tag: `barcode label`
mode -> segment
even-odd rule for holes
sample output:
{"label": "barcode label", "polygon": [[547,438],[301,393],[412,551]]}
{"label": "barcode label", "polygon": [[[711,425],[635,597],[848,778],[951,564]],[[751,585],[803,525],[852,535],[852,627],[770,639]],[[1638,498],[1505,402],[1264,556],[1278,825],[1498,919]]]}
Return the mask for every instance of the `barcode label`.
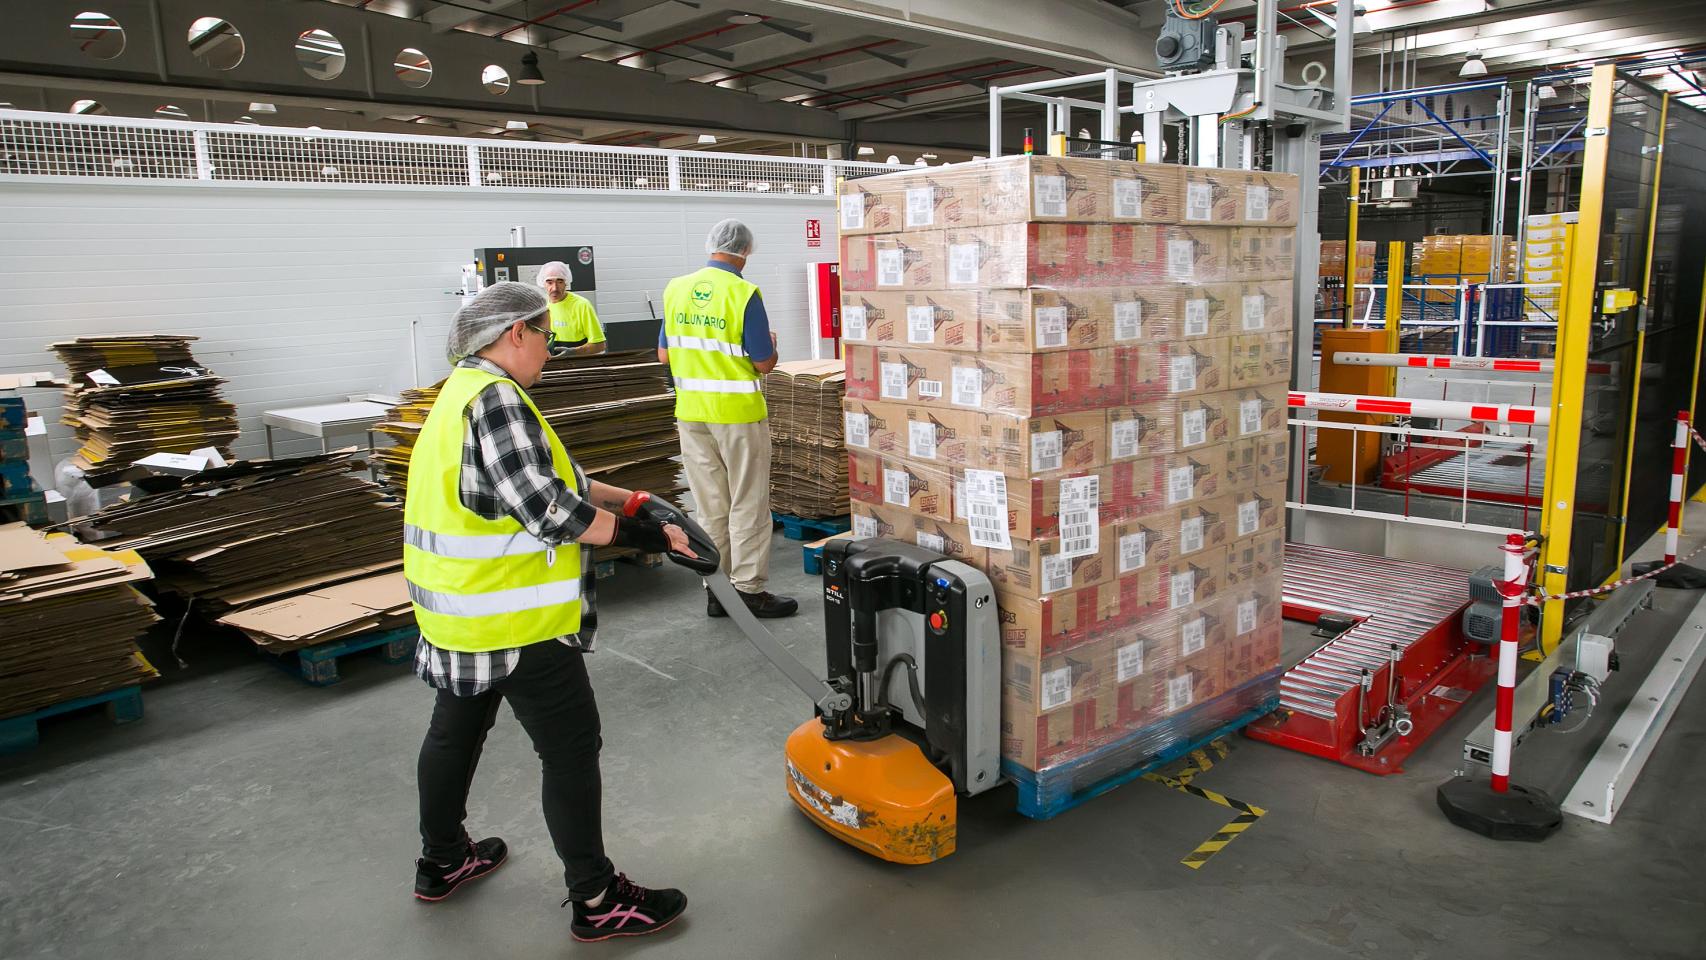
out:
{"label": "barcode label", "polygon": [[1246,187],[1244,210],[1244,219],[1248,221],[1266,221],[1269,216],[1269,194],[1267,185],[1257,184],[1251,184]]}
{"label": "barcode label", "polygon": [[1175,572],[1170,581],[1170,608],[1177,609],[1188,606],[1195,602],[1195,571],[1189,568]]}
{"label": "barcode label", "polygon": [[1044,471],[1060,469],[1063,461],[1062,434],[1060,430],[1038,432],[1030,436],[1031,467],[1033,471]]}
{"label": "barcode label", "polygon": [[966,470],[965,475],[966,520],[970,528],[973,545],[1005,550],[1011,550],[1011,540],[1008,529],[1006,477],[998,471],[978,470]]}
{"label": "barcode label", "polygon": [[855,515],[852,520],[852,529],[855,539],[872,539],[879,536],[877,520],[873,517]]}
{"label": "barcode label", "polygon": [[1242,326],[1245,331],[1258,331],[1264,329],[1266,322],[1265,295],[1259,293],[1242,296]]}
{"label": "barcode label", "polygon": [[1196,516],[1181,521],[1179,537],[1181,555],[1194,553],[1202,549],[1204,545],[1204,517]]}
{"label": "barcode label", "polygon": [[1211,184],[1203,183],[1188,183],[1186,199],[1186,219],[1190,221],[1206,222],[1212,220],[1213,208],[1213,188]]}
{"label": "barcode label", "polygon": [[982,384],[981,369],[974,367],[955,367],[952,372],[952,403],[955,405],[976,408],[981,406],[982,398]]}
{"label": "barcode label", "polygon": [[1197,372],[1196,357],[1193,353],[1185,356],[1171,358],[1170,366],[1170,388],[1172,393],[1184,393],[1193,391],[1197,389]]}
{"label": "barcode label", "polygon": [[1146,567],[1147,562],[1147,537],[1146,532],[1140,531],[1119,537],[1119,546],[1118,573],[1123,574]]}
{"label": "barcode label", "polygon": [[1190,239],[1173,239],[1168,241],[1167,252],[1168,273],[1174,280],[1188,280],[1194,276],[1195,243]]}
{"label": "barcode label", "polygon": [[1167,713],[1175,713],[1190,706],[1193,698],[1193,676],[1187,672],[1179,676],[1171,678],[1167,681]]}
{"label": "barcode label", "polygon": [[1181,445],[1185,447],[1197,446],[1206,442],[1207,416],[1207,410],[1202,408],[1185,411],[1182,421],[1183,427]]}
{"label": "barcode label", "polygon": [[1140,339],[1142,335],[1142,302],[1135,300],[1116,302],[1113,307],[1114,321],[1114,336],[1117,341],[1131,341]]}
{"label": "barcode label", "polygon": [[1195,298],[1185,302],[1184,336],[1206,336],[1209,332],[1209,304],[1207,298]]}
{"label": "barcode label", "polygon": [[1142,201],[1142,180],[1113,180],[1114,208],[1114,217],[1119,218],[1134,219],[1141,218],[1143,214]]}
{"label": "barcode label", "polygon": [[1262,412],[1260,397],[1240,401],[1240,435],[1247,435],[1261,431]]}
{"label": "barcode label", "polygon": [[1251,500],[1239,504],[1237,514],[1238,537],[1243,537],[1254,533],[1259,529],[1260,502],[1256,500]]}
{"label": "barcode label", "polygon": [[849,412],[844,415],[845,425],[845,440],[847,445],[869,449],[869,415],[864,413],[857,413]]}
{"label": "barcode label", "polygon": [[963,478],[957,478],[954,482],[954,507],[953,512],[956,520],[965,520],[968,515],[967,509],[968,486]]}
{"label": "barcode label", "polygon": [[1258,600],[1254,598],[1238,603],[1236,610],[1236,619],[1237,635],[1242,636],[1253,631],[1257,627]]}
{"label": "barcode label", "polygon": [[951,244],[948,249],[949,268],[948,273],[949,284],[972,285],[978,283],[979,263],[979,248],[977,244]]}
{"label": "barcode label", "polygon": [[1144,670],[1144,643],[1141,639],[1117,649],[1117,682],[1124,682],[1141,675]]}
{"label": "barcode label", "polygon": [[1187,501],[1192,498],[1194,485],[1194,468],[1188,465],[1169,469],[1167,477],[1167,503],[1171,505]]}
{"label": "barcode label", "polygon": [[1129,419],[1112,422],[1110,438],[1111,458],[1118,459],[1139,456],[1141,438],[1140,421],[1136,419]]}
{"label": "barcode label", "polygon": [[1067,185],[1065,176],[1052,176],[1038,175],[1033,178],[1033,189],[1035,216],[1046,217],[1062,218],[1067,216]]}
{"label": "barcode label", "polygon": [[1043,673],[1040,703],[1043,710],[1047,711],[1069,703],[1071,699],[1071,665]]}
{"label": "barcode label", "polygon": [[1070,589],[1072,581],[1072,570],[1071,559],[1063,553],[1042,557],[1042,582],[1041,594],[1050,594]]}
{"label": "barcode label", "polygon": [[877,254],[877,285],[882,286],[901,286],[904,280],[904,251],[892,248],[879,250]]}
{"label": "barcode label", "polygon": [[901,506],[909,506],[911,497],[910,476],[906,470],[893,470],[884,468],[884,499],[886,503]]}
{"label": "barcode label", "polygon": [[1066,558],[1091,555],[1099,551],[1099,476],[1086,476],[1061,480],[1060,503],[1061,557]]}
{"label": "barcode label", "polygon": [[905,223],[908,228],[932,226],[934,222],[934,188],[927,186],[908,189],[906,193],[906,206]]}
{"label": "barcode label", "polygon": [[902,363],[882,363],[880,367],[881,379],[880,396],[885,399],[892,399],[903,400],[907,399],[907,364]]}
{"label": "barcode label", "polygon": [[918,531],[916,535],[917,545],[926,549],[945,554],[947,550],[946,540],[944,536],[923,531]]}
{"label": "barcode label", "polygon": [[934,307],[928,305],[907,307],[908,330],[908,342],[915,344],[932,344],[934,340]]}
{"label": "barcode label", "polygon": [[943,394],[943,383],[938,380],[921,380],[917,382],[918,395],[922,398],[941,398]]}
{"label": "barcode label", "polygon": [[1035,340],[1038,348],[1063,346],[1067,345],[1067,311],[1065,307],[1038,307],[1034,311]]}
{"label": "barcode label", "polygon": [[864,212],[864,193],[857,190],[854,194],[842,196],[840,205],[841,211],[841,229],[862,229],[865,221]]}
{"label": "barcode label", "polygon": [[932,460],[936,459],[937,436],[936,435],[936,423],[928,421],[910,421],[908,451],[912,457]]}
{"label": "barcode label", "polygon": [[1198,617],[1183,624],[1181,632],[1181,656],[1190,656],[1203,650],[1206,645],[1206,618]]}
{"label": "barcode label", "polygon": [[842,325],[843,339],[850,341],[865,341],[868,336],[867,311],[865,306],[861,305],[844,306],[842,313]]}

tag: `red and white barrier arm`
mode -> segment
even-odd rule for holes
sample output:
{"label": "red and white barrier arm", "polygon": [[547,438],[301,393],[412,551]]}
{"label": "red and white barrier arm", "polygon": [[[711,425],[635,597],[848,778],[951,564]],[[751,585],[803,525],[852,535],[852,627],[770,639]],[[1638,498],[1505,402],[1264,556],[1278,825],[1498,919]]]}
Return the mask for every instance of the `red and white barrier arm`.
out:
{"label": "red and white barrier arm", "polygon": [[1382,415],[1464,420],[1529,425],[1549,425],[1549,408],[1426,399],[1410,399],[1294,391],[1288,394],[1288,406],[1294,408]]}
{"label": "red and white barrier arm", "polygon": [[1688,410],[1682,410],[1677,413],[1673,449],[1673,458],[1668,519],[1665,536],[1665,564],[1669,566],[1677,563],[1677,554],[1686,482],[1685,476],[1687,455],[1691,429]]}
{"label": "red and white barrier arm", "polygon": [[[1549,374],[1554,371],[1554,361],[1549,359],[1520,359],[1421,354],[1379,353],[1336,351],[1333,362],[1343,365],[1351,365],[1491,372],[1507,372]],[[1603,374],[1611,372],[1611,365],[1602,361],[1588,364],[1588,372]]]}
{"label": "red and white barrier arm", "polygon": [[1520,630],[1520,611],[1527,586],[1527,566],[1525,556],[1525,538],[1523,534],[1511,533],[1504,547],[1504,581],[1497,585],[1502,599],[1501,629],[1498,653],[1493,753],[1491,760],[1491,788],[1500,793],[1508,791],[1513,735],[1514,699]]}

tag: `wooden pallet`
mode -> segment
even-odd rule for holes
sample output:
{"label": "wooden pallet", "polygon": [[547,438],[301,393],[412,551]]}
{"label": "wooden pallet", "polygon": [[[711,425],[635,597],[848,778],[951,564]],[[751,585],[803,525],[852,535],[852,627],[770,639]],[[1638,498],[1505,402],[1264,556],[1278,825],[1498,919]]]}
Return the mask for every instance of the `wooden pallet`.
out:
{"label": "wooden pallet", "polygon": [[39,744],[38,722],[48,717],[80,710],[90,707],[104,705],[109,719],[116,724],[128,724],[139,720],[144,716],[140,685],[131,685],[102,693],[67,701],[24,714],[0,720],[0,755],[15,753],[32,749]]}
{"label": "wooden pallet", "polygon": [[341,681],[337,661],[344,656],[376,649],[380,660],[390,664],[412,662],[419,633],[418,627],[410,626],[386,631],[376,631],[276,654],[269,653],[272,660],[282,668],[295,674],[310,686],[325,687]]}
{"label": "wooden pallet", "polygon": [[789,539],[803,541],[821,538],[851,530],[850,514],[824,518],[807,518],[773,512],[773,522],[781,525],[785,536]]}
{"label": "wooden pallet", "polygon": [[628,552],[609,555],[602,548],[595,554],[594,567],[595,578],[601,580],[615,575],[619,561],[643,568],[654,568],[661,567],[667,558],[664,553],[652,553]]}

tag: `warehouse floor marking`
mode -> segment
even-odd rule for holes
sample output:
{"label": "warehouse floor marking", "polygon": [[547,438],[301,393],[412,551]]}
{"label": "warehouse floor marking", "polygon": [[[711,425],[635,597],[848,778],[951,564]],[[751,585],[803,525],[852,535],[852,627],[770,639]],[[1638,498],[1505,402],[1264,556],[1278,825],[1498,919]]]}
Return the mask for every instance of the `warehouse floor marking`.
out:
{"label": "warehouse floor marking", "polygon": [[1260,819],[1266,813],[1264,809],[1194,785],[1192,781],[1198,775],[1212,768],[1214,764],[1208,753],[1212,750],[1219,759],[1225,760],[1230,751],[1224,740],[1216,740],[1205,749],[1199,749],[1192,752],[1183,769],[1173,776],[1153,772],[1143,775],[1145,779],[1182,792],[1205,799],[1238,812],[1234,818],[1179,862],[1193,869],[1200,869],[1208,860]]}

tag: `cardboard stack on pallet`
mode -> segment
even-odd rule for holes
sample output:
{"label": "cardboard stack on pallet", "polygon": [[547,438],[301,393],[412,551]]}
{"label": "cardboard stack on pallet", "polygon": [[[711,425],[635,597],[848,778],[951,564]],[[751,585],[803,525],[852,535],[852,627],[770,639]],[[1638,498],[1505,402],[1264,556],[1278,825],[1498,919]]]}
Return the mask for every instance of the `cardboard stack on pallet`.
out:
{"label": "cardboard stack on pallet", "polygon": [[1554,284],[1558,286],[1527,290],[1524,312],[1530,320],[1553,321],[1559,319],[1563,288],[1571,257],[1578,213],[1531,214],[1527,219],[1523,255],[1523,283],[1528,284]]}
{"label": "cardboard stack on pallet", "polygon": [[764,379],[764,390],[769,411],[772,450],[771,505],[774,512],[805,518],[845,517],[849,509],[847,460],[842,429],[842,405],[846,389],[842,360],[780,362]]}
{"label": "cardboard stack on pallet", "polygon": [[[1344,284],[1347,271],[1346,255],[1347,243],[1343,240],[1323,240],[1321,246],[1318,274],[1324,280],[1334,280],[1333,284],[1322,282],[1320,289],[1320,317],[1342,317],[1345,303]],[[1353,283],[1360,285],[1374,283],[1377,248],[1376,241],[1358,241],[1356,245],[1356,276]],[[1353,316],[1360,317],[1366,312],[1373,290],[1358,289],[1354,299]]]}
{"label": "cardboard stack on pallet", "polygon": [[1504,282],[1514,274],[1516,253],[1514,243],[1510,237],[1483,235],[1428,235],[1412,246],[1411,273],[1423,283],[1445,289],[1425,291],[1425,299],[1431,303],[1450,304],[1460,300],[1461,294],[1457,288],[1460,283],[1480,284]]}
{"label": "cardboard stack on pallet", "polygon": [[1297,180],[1289,176],[1095,160],[1019,157],[905,172],[848,182],[841,197],[843,316],[847,380],[845,416],[855,534],[917,542],[983,569],[995,585],[1003,623],[1003,753],[1020,778],[1069,769],[1081,786],[1141,764],[1160,751],[1211,730],[1266,698],[1279,657],[1287,385],[1290,373]]}

